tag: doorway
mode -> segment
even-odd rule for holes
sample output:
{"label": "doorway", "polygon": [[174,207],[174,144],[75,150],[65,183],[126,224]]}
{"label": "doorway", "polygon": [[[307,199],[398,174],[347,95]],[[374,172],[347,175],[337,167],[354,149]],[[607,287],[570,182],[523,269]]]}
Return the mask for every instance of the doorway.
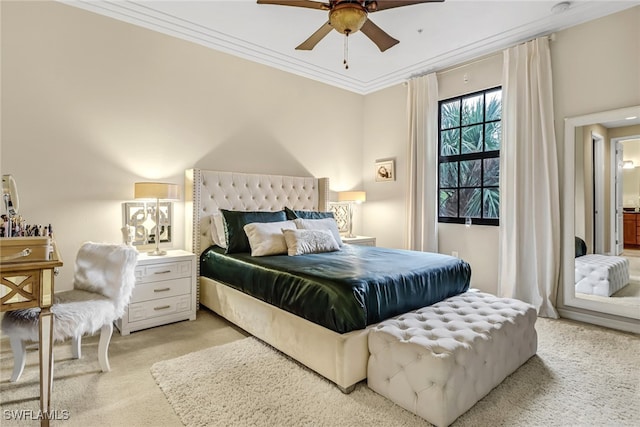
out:
{"label": "doorway", "polygon": [[593,253],[598,254],[605,254],[605,189],[605,168],[606,164],[605,160],[604,137],[592,131],[591,135],[592,145],[593,189],[593,216],[594,220],[593,225]]}

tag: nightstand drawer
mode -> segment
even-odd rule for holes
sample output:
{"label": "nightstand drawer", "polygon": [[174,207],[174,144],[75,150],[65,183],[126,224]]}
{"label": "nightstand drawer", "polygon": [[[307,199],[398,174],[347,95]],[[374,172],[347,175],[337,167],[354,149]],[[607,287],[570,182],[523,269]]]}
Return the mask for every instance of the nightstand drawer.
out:
{"label": "nightstand drawer", "polygon": [[349,244],[353,244],[363,246],[376,246],[375,243],[375,241],[371,240],[370,241],[354,242],[349,243]]}
{"label": "nightstand drawer", "polygon": [[348,244],[364,246],[376,246],[376,238],[374,237],[362,236],[358,236],[354,237],[342,237],[342,239],[343,243]]}
{"label": "nightstand drawer", "polygon": [[191,290],[191,278],[188,277],[183,278],[146,283],[137,284],[133,290],[133,291],[130,303],[135,303],[163,298],[172,297],[177,295],[190,294]]}
{"label": "nightstand drawer", "polygon": [[136,282],[129,305],[121,319],[114,322],[122,335],[127,335],[131,332],[185,320],[195,320],[197,304],[196,257],[193,253],[182,250],[168,250],[165,256],[152,256],[145,253],[139,254],[136,270]]}
{"label": "nightstand drawer", "polygon": [[189,295],[176,296],[178,297],[165,298],[138,303],[130,304],[128,308],[129,322],[134,322],[152,318],[185,311],[189,311],[191,308],[191,296]]}
{"label": "nightstand drawer", "polygon": [[191,274],[192,262],[188,261],[181,262],[168,262],[155,264],[141,265],[138,266],[135,271],[137,283],[144,283],[167,280],[184,277],[189,277]]}

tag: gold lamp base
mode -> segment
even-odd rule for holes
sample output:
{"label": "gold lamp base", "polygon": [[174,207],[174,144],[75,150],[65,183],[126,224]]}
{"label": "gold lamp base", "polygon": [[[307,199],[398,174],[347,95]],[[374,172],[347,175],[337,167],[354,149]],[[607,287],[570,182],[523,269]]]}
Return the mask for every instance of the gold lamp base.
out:
{"label": "gold lamp base", "polygon": [[163,256],[167,254],[167,252],[163,250],[155,249],[155,250],[147,252],[148,255],[151,256]]}

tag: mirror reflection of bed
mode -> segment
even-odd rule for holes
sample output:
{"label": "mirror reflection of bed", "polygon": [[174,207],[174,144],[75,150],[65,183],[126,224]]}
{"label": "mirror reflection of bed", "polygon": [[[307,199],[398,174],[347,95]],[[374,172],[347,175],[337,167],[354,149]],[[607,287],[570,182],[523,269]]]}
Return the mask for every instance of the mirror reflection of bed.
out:
{"label": "mirror reflection of bed", "polygon": [[[612,112],[597,113],[583,118],[574,118],[575,154],[575,236],[583,240],[586,247],[586,257],[576,257],[574,282],[566,286],[575,286],[575,300],[586,302],[589,308],[599,307],[602,312],[640,319],[640,117],[627,115],[620,110],[619,114]],[[581,280],[591,273],[591,286],[586,286]],[[596,281],[609,282],[606,286],[597,285]],[[595,292],[597,286],[601,289]]]}

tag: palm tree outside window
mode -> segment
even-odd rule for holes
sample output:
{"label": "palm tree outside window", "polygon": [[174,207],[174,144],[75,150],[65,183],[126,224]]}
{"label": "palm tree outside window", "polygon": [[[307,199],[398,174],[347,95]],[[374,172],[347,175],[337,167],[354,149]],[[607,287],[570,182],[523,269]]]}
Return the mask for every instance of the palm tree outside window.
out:
{"label": "palm tree outside window", "polygon": [[502,87],[498,87],[439,101],[439,203],[438,208],[439,222],[462,223],[471,221],[475,224],[488,225],[499,225],[499,174],[501,135],[502,101]]}

